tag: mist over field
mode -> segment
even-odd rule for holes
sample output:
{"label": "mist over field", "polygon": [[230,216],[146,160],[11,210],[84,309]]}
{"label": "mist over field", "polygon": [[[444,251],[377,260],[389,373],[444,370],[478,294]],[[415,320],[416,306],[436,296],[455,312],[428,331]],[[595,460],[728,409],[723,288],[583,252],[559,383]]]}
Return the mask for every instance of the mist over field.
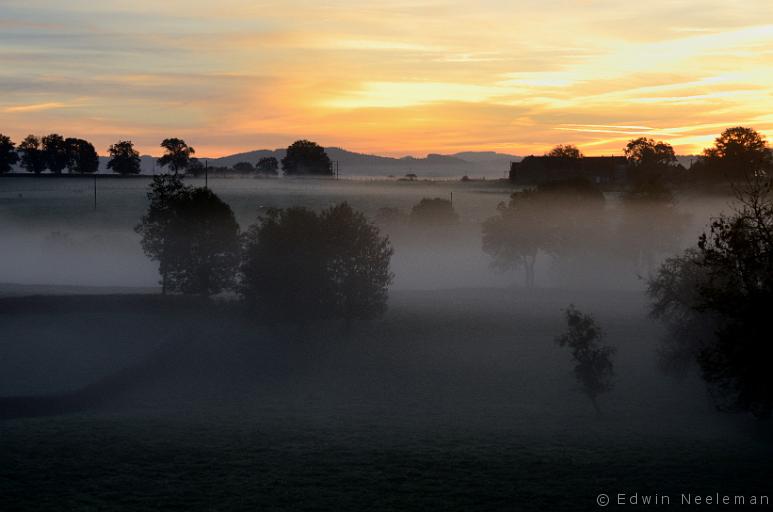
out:
{"label": "mist over field", "polygon": [[[27,178],[5,181],[0,192],[0,228],[5,243],[4,252],[5,264],[0,270],[0,283],[137,287],[152,287],[158,284],[158,269],[143,253],[133,229],[147,205],[145,179],[119,180],[97,179],[97,210],[94,206],[93,181],[89,178],[61,180]],[[512,189],[497,182],[427,182],[421,183],[300,180],[259,180],[246,178],[214,179],[209,187],[231,205],[242,229],[251,224],[267,209],[299,205],[320,209],[345,200],[375,221],[381,208],[393,208],[406,218],[412,207],[424,197],[438,197],[451,200],[460,217],[458,225],[445,228],[412,225],[404,219],[383,222],[382,228],[389,234],[396,249],[392,267],[396,275],[394,289],[427,289],[469,287],[498,287],[522,284],[519,272],[497,273],[490,268],[490,259],[480,248],[481,223],[496,213],[497,204],[508,200]],[[580,285],[616,289],[641,289],[643,273],[628,261],[620,249],[626,243],[623,236],[613,246],[597,248],[594,258],[598,263],[587,262],[562,274],[551,266],[550,258],[543,254],[538,264],[541,285],[553,287]],[[694,243],[710,217],[728,209],[731,197],[690,194],[678,198],[676,209],[686,217],[678,229],[679,240],[682,247]],[[622,215],[618,192],[607,193],[607,221],[619,224]],[[189,179],[195,185],[203,186],[203,180]]]}
{"label": "mist over field", "polygon": [[[593,243],[561,255],[538,254],[534,288],[526,288],[522,270],[497,272],[481,245],[482,224],[518,189],[501,182],[368,182],[301,179],[210,179],[208,187],[231,206],[242,231],[271,209],[303,205],[316,211],[346,201],[387,233],[395,249],[391,267],[394,277],[384,318],[356,323],[347,335],[335,323],[316,326],[269,325],[255,321],[229,293],[214,299],[160,296],[158,266],[144,255],[134,228],[147,206],[147,179],[97,179],[97,209],[93,209],[93,179],[25,179],[0,181],[0,234],[4,260],[0,273],[0,404],[1,445],[7,469],[0,476],[2,498],[17,507],[82,507],[75,480],[123,495],[132,481],[141,490],[133,499],[96,497],[99,508],[175,507],[185,495],[191,508],[308,508],[443,509],[553,506],[565,510],[587,510],[599,492],[616,492],[621,485],[645,492],[714,492],[759,493],[769,480],[770,432],[747,418],[717,415],[697,371],[667,377],[658,366],[658,346],[667,330],[650,316],[644,278],[670,253],[657,253],[647,267],[625,249],[641,235],[621,231],[621,225],[646,225],[653,219],[624,217],[619,193],[606,192],[602,218],[581,209],[572,212]],[[569,354],[553,341],[564,329],[564,312],[570,304],[593,314],[616,351],[614,389],[599,399],[604,415],[599,417],[575,380]],[[729,197],[688,193],[678,196],[673,252],[693,244],[709,218],[728,208]],[[411,209],[424,198],[448,198],[458,216],[453,222],[419,221]],[[57,462],[48,485],[38,468],[51,453],[75,454]],[[116,461],[131,465],[132,471],[115,470]],[[684,475],[701,475],[687,484]]]}

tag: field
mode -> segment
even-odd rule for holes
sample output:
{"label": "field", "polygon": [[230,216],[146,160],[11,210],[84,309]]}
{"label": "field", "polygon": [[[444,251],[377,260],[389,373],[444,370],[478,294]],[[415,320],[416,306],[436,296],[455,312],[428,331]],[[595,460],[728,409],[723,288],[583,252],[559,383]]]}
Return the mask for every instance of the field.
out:
{"label": "field", "polygon": [[[155,295],[155,267],[143,258],[131,228],[145,207],[144,180],[104,180],[96,213],[89,202],[89,180],[0,180],[0,220],[5,258],[0,298],[0,510],[593,510],[598,494],[668,494],[677,510],[680,493],[771,495],[773,439],[769,423],[713,411],[699,376],[665,377],[656,366],[656,349],[664,329],[647,316],[647,301],[639,281],[616,266],[599,286],[576,286],[552,279],[549,267],[543,268],[535,291],[517,287],[518,275],[492,273],[480,249],[479,225],[509,193],[505,187],[480,183],[370,183],[268,180],[219,180],[209,185],[233,206],[243,227],[253,221],[259,207],[301,204],[319,208],[344,199],[371,215],[383,205],[407,210],[423,196],[453,196],[463,222],[459,230],[437,239],[394,232],[396,281],[384,319],[355,325],[348,335],[336,323],[307,329],[266,326],[256,322],[227,297],[214,303]],[[615,389],[601,400],[600,418],[574,380],[570,355],[552,341],[564,328],[562,310],[572,303],[597,317],[617,351]]]}

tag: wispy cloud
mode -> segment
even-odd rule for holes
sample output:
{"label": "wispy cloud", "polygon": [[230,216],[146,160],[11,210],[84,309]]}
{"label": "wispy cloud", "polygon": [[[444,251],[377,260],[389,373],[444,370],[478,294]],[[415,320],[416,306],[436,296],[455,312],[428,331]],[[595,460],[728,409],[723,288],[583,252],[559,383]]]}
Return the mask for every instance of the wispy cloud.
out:
{"label": "wispy cloud", "polygon": [[44,103],[8,106],[2,109],[3,112],[10,113],[14,113],[37,112],[50,110],[68,108],[67,104],[59,102],[46,102]]}
{"label": "wispy cloud", "polygon": [[287,0],[153,1],[113,2],[34,0],[3,0],[0,40],[0,129],[16,137],[56,130],[94,138],[97,147],[106,147],[117,136],[131,136],[146,151],[155,151],[159,139],[183,133],[202,153],[217,154],[263,146],[280,146],[300,137],[371,152],[420,154],[472,148],[537,154],[557,143],[576,143],[590,153],[619,153],[627,138],[643,135],[670,140],[683,152],[697,151],[727,125],[749,124],[773,136],[773,59],[773,13],[767,0],[747,0],[742,9],[725,0],[652,0],[646,4],[605,0],[591,2],[482,0],[474,5],[462,0],[422,0],[382,2]]}

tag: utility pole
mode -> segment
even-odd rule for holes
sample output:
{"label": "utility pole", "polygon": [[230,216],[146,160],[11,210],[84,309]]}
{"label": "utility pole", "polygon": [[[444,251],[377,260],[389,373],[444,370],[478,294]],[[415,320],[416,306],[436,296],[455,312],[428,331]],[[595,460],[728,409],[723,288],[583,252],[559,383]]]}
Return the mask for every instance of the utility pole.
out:
{"label": "utility pole", "polygon": [[94,200],[93,204],[93,208],[96,212],[97,204],[97,178],[96,173],[95,171],[93,178],[94,178],[93,183]]}

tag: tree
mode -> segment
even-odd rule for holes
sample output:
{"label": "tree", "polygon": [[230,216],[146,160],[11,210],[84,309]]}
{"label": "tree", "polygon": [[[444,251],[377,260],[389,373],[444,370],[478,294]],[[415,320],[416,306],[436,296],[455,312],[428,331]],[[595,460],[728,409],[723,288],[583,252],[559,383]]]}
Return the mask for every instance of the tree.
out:
{"label": "tree", "polygon": [[229,206],[208,189],[185,187],[179,178],[173,175],[154,176],[149,194],[150,204],[147,212],[135,230],[142,235],[143,250],[152,259],[159,262],[159,270],[162,277],[162,294],[168,291],[207,296],[218,293],[233,286],[239,254],[239,227]]}
{"label": "tree", "polygon": [[549,152],[545,156],[557,158],[562,158],[573,159],[580,158],[583,156],[580,150],[576,146],[572,145],[557,145]]}
{"label": "tree", "polygon": [[135,174],[139,174],[141,170],[140,165],[141,160],[138,152],[134,148],[132,141],[119,141],[109,147],[108,151],[110,158],[106,167],[116,173],[124,175]]}
{"label": "tree", "polygon": [[316,143],[306,140],[300,140],[295,142],[287,148],[286,156],[281,161],[284,174],[289,176],[298,175],[315,175],[330,176],[333,174],[332,169],[332,164],[324,149]]}
{"label": "tree", "polygon": [[618,229],[618,239],[625,242],[620,246],[633,260],[638,271],[648,273],[653,270],[657,256],[674,254],[679,248],[682,233],[687,223],[688,217],[678,212],[676,199],[670,189],[657,176],[646,180],[635,181],[622,195],[622,220]]}
{"label": "tree", "polygon": [[40,140],[35,135],[29,135],[18,145],[18,151],[21,155],[21,164],[29,173],[40,174],[46,169],[46,163],[43,152],[42,153]]}
{"label": "tree", "polygon": [[327,267],[333,295],[333,310],[336,317],[343,319],[348,329],[351,322],[356,319],[365,320],[381,316],[386,310],[388,295],[388,287],[394,278],[389,266],[393,250],[387,236],[381,236],[379,228],[369,222],[362,213],[354,210],[346,203],[342,203],[321,212],[320,218],[328,254]]}
{"label": "tree", "polygon": [[49,134],[41,138],[42,149],[47,168],[54,174],[61,174],[62,170],[67,167],[68,159],[68,155],[67,146],[63,137],[58,134]]}
{"label": "tree", "polygon": [[141,235],[141,244],[144,252],[152,260],[159,262],[159,272],[161,276],[162,294],[166,294],[168,287],[169,275],[173,266],[173,262],[176,257],[173,253],[172,234],[173,221],[176,214],[176,205],[182,195],[190,191],[177,176],[163,175],[156,175],[153,179],[147,196],[150,202],[147,212],[141,219],[140,223],[135,227],[135,231]]}
{"label": "tree", "polygon": [[392,250],[387,238],[381,236],[379,230],[346,204],[340,204],[318,214],[305,208],[271,209],[251,228],[246,236],[242,272],[242,294],[250,308],[257,311],[270,320],[305,324],[324,319],[342,319],[347,326],[353,319],[366,319],[380,316],[386,310],[387,289],[393,278],[389,268]]}
{"label": "tree", "polygon": [[613,388],[614,367],[611,358],[616,352],[615,348],[601,343],[604,337],[604,333],[593,317],[577,310],[573,304],[565,312],[568,330],[554,340],[560,347],[567,347],[571,350],[573,359],[575,363],[574,373],[577,380],[592,403],[597,413],[601,413],[597,399],[599,395],[609,391]]}
{"label": "tree", "polygon": [[251,163],[247,162],[239,162],[233,165],[233,170],[239,173],[246,174],[252,173],[256,170]]}
{"label": "tree", "polygon": [[483,223],[483,250],[492,257],[492,266],[500,272],[524,267],[527,287],[534,287],[534,268],[539,252],[552,256],[554,264],[571,268],[576,271],[576,258],[592,256],[599,250],[606,234],[606,219],[604,213],[605,198],[602,192],[590,181],[580,178],[545,183],[533,189],[512,193],[509,204],[501,203],[498,207],[498,214]]}
{"label": "tree", "polygon": [[18,155],[15,149],[15,145],[9,137],[3,134],[0,134],[0,174],[6,173],[11,171],[13,165],[17,163],[19,159]]}
{"label": "tree", "polygon": [[276,176],[278,173],[279,164],[278,160],[274,157],[262,157],[257,163],[256,167],[257,173],[261,175],[272,176]]}
{"label": "tree", "polygon": [[66,138],[65,144],[67,155],[67,166],[70,173],[82,173],[92,174],[97,172],[99,168],[99,158],[93,145],[89,142],[85,140],[76,138]]}
{"label": "tree", "polygon": [[420,202],[414,205],[410,213],[410,221],[419,224],[440,226],[445,225],[445,226],[458,224],[460,218],[453,208],[451,201],[443,198],[425,198],[420,199]]}
{"label": "tree", "polygon": [[713,147],[705,149],[700,161],[699,166],[708,177],[714,179],[724,179],[732,181],[742,181],[757,176],[768,175],[773,169],[773,159],[766,138],[753,129],[740,126],[726,129],[716,140]]}
{"label": "tree", "polygon": [[171,291],[206,296],[214,295],[233,286],[240,256],[239,228],[231,208],[208,188],[182,189],[173,202],[173,215],[168,230],[173,258],[169,267],[170,273],[168,284]]}
{"label": "tree", "polygon": [[773,374],[770,370],[770,362],[773,358],[773,345],[770,341],[769,307],[773,302],[773,202],[771,195],[773,184],[769,178],[757,178],[738,190],[736,207],[732,214],[719,216],[712,221],[708,230],[701,235],[696,246],[689,249],[680,256],[667,260],[648,284],[648,293],[652,301],[651,314],[667,322],[671,335],[666,341],[669,353],[682,358],[691,357],[700,369],[719,410],[749,411],[759,418],[768,418],[773,410]]}
{"label": "tree", "polygon": [[161,142],[160,147],[165,148],[165,153],[158,160],[159,166],[163,167],[167,166],[176,174],[180,171],[185,171],[190,165],[191,161],[191,157],[195,152],[194,148],[187,145],[184,140],[177,138],[167,138]]}
{"label": "tree", "polygon": [[624,150],[634,182],[645,181],[649,179],[658,178],[662,177],[666,171],[670,169],[676,161],[675,153],[671,145],[661,141],[657,142],[651,138],[641,137],[629,141]]}
{"label": "tree", "polygon": [[483,251],[492,257],[492,268],[501,271],[523,268],[525,272],[525,283],[528,288],[534,287],[534,269],[538,253],[542,249],[546,248],[548,234],[541,221],[539,209],[536,204],[536,190],[525,190],[512,194],[508,204],[500,203],[497,209],[499,214],[484,221],[482,228],[482,241]]}

